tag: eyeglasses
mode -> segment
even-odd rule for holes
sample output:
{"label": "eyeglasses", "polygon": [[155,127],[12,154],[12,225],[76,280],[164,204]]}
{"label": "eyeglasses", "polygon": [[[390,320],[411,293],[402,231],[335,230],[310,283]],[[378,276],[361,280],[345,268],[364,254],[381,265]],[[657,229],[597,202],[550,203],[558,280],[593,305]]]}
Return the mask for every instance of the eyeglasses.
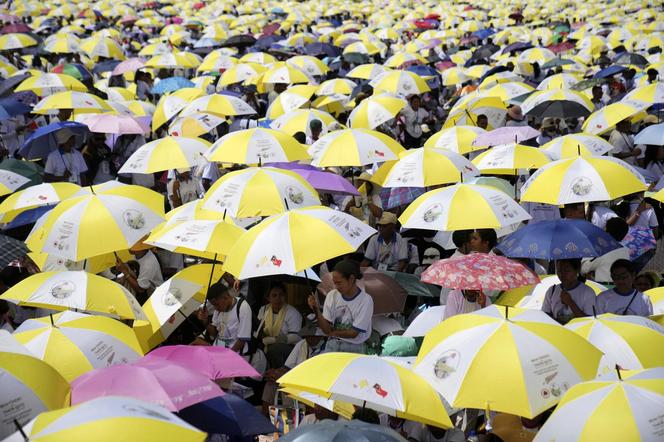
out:
{"label": "eyeglasses", "polygon": [[423,255],[423,259],[439,259],[440,257],[440,255]]}

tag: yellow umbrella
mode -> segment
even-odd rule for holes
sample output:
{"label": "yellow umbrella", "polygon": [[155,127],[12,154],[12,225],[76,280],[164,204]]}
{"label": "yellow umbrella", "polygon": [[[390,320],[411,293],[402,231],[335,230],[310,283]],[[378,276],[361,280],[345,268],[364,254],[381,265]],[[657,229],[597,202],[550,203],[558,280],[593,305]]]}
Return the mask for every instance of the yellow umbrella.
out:
{"label": "yellow umbrella", "polygon": [[537,148],[514,143],[510,144],[495,146],[480,154],[473,160],[473,164],[484,174],[493,174],[518,175],[518,169],[538,169],[551,161],[547,155]]}
{"label": "yellow umbrella", "polygon": [[229,85],[243,82],[251,79],[258,78],[266,69],[263,65],[255,63],[244,62],[230,67],[221,75],[218,84],[219,87],[224,87]]}
{"label": "yellow umbrella", "polygon": [[375,95],[366,98],[359,103],[351,113],[348,119],[351,128],[355,128],[374,129],[384,123],[394,118],[407,104],[406,100],[395,95],[386,93]]}
{"label": "yellow umbrella", "polygon": [[405,150],[396,140],[380,132],[366,129],[347,129],[329,133],[318,140],[309,148],[309,153],[313,159],[311,164],[320,167],[343,166],[360,166],[398,159],[399,154]]}
{"label": "yellow umbrella", "polygon": [[634,116],[649,106],[647,103],[633,100],[626,100],[610,104],[592,113],[585,121],[582,127],[582,131],[596,135],[600,135],[608,131],[621,121]]}
{"label": "yellow umbrella", "polygon": [[382,65],[371,63],[369,64],[364,64],[356,66],[352,70],[348,72],[347,77],[354,78],[370,80],[377,77],[381,74],[390,70],[390,69]]}
{"label": "yellow umbrella", "polygon": [[306,55],[300,55],[289,58],[286,62],[289,66],[290,65],[294,66],[303,71],[310,76],[322,76],[326,74],[330,69],[319,59],[315,57]]}
{"label": "yellow umbrella", "polygon": [[311,85],[294,85],[279,94],[269,107],[266,114],[266,118],[273,120],[291,111],[301,107],[307,103],[316,91],[317,86]]}
{"label": "yellow umbrella", "polygon": [[204,90],[197,88],[184,88],[170,94],[162,96],[157,104],[152,121],[152,129],[155,130],[160,127],[180,112],[192,101],[197,98],[201,97],[205,94]]}
{"label": "yellow umbrella", "polygon": [[303,132],[308,135],[311,135],[310,124],[312,120],[319,120],[322,124],[322,133],[328,132],[328,127],[337,122],[335,118],[328,113],[320,110],[310,109],[296,109],[282,115],[270,123],[270,128],[282,131],[292,136],[298,132]]}
{"label": "yellow umbrella", "polygon": [[45,98],[38,102],[33,109],[33,113],[38,114],[48,114],[55,110],[70,109],[74,111],[78,114],[85,113],[96,113],[109,112],[114,109],[100,98],[86,92],[67,91],[56,93]]}
{"label": "yellow umbrella", "polygon": [[208,160],[225,163],[246,164],[262,164],[272,162],[292,161],[308,159],[309,155],[301,144],[291,136],[278,130],[261,128],[254,128],[229,133],[215,142],[205,155]]}
{"label": "yellow umbrella", "polygon": [[49,73],[45,73],[38,76],[29,77],[18,85],[15,90],[16,92],[25,91],[32,91],[41,96],[49,95],[57,92],[68,91],[87,91],[87,87],[75,78],[65,74]]}
{"label": "yellow umbrella", "polygon": [[406,71],[390,71],[382,74],[370,82],[374,89],[386,92],[397,94],[403,96],[408,96],[416,94],[420,94],[431,91],[425,80],[420,76],[412,72]]}
{"label": "yellow umbrella", "polygon": [[0,50],[14,50],[37,45],[37,41],[31,36],[27,34],[15,33],[3,34],[5,35],[0,36]]}
{"label": "yellow umbrella", "polygon": [[73,261],[53,255],[42,253],[31,252],[27,255],[37,266],[43,272],[48,271],[83,270],[92,274],[97,274],[113,267],[117,264],[118,258],[123,262],[127,262],[134,259],[133,255],[127,250],[121,250],[113,253],[107,253],[102,255],[91,257],[81,261]]}
{"label": "yellow umbrella", "polygon": [[276,62],[269,69],[262,74],[261,80],[263,83],[272,84],[276,83],[285,84],[309,83],[310,79],[305,72],[296,67],[291,66],[283,62]]}
{"label": "yellow umbrella", "polygon": [[424,145],[425,148],[435,148],[449,150],[463,155],[470,152],[486,149],[482,146],[476,146],[471,143],[480,135],[486,133],[486,130],[473,126],[461,126],[455,126],[441,130],[428,138]]}
{"label": "yellow umbrella", "polygon": [[177,137],[168,136],[147,143],[139,147],[125,162],[118,172],[121,173],[138,173],[147,174],[174,169],[190,169],[196,167],[205,166],[207,163],[202,154],[212,145],[208,142],[199,138]]}

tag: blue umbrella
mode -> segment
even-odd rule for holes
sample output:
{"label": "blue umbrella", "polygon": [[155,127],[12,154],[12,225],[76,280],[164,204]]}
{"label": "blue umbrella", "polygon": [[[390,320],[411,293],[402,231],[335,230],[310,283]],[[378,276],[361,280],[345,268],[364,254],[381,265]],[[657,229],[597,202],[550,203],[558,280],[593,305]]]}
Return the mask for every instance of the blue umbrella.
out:
{"label": "blue umbrella", "polygon": [[22,212],[18,215],[11,221],[3,226],[3,230],[9,230],[23,226],[35,223],[41,216],[50,211],[54,208],[56,204],[52,204],[50,205],[42,206],[27,210]]}
{"label": "blue umbrella", "polygon": [[156,85],[151,88],[151,93],[156,94],[163,94],[175,91],[184,88],[191,87],[195,87],[195,84],[189,80],[183,77],[170,77],[160,80]]}
{"label": "blue umbrella", "polygon": [[414,73],[422,77],[432,77],[426,80],[428,85],[431,89],[436,89],[440,87],[440,75],[436,69],[430,66],[426,65],[413,65],[406,68],[406,70]]}
{"label": "blue umbrella", "polygon": [[664,146],[664,122],[659,124],[653,125],[647,127],[642,130],[635,136],[634,141],[635,144],[655,145],[660,146]]}
{"label": "blue umbrella", "polygon": [[25,114],[31,112],[31,108],[25,104],[19,101],[14,98],[5,98],[0,100],[0,119],[7,119],[19,115]]}
{"label": "blue umbrella", "polygon": [[304,54],[309,55],[317,56],[322,55],[329,57],[337,57],[341,55],[342,49],[338,47],[325,43],[316,42],[305,45],[303,49]]}
{"label": "blue umbrella", "polygon": [[383,207],[387,210],[409,204],[410,203],[420,196],[425,193],[425,189],[416,187],[398,187],[393,188],[382,188],[379,195],[382,201]]}
{"label": "blue umbrella", "polygon": [[178,416],[190,424],[211,434],[223,434],[234,437],[246,437],[276,432],[275,428],[267,418],[246,401],[232,394],[217,397],[204,401],[178,411]]}
{"label": "blue umbrella", "polygon": [[475,36],[481,40],[482,40],[494,34],[495,34],[495,30],[490,28],[488,29],[482,29],[472,33]]}
{"label": "blue umbrella", "polygon": [[280,35],[267,35],[258,39],[252,48],[258,51],[269,50],[273,44],[277,42],[285,39],[285,37]]}
{"label": "blue umbrella", "polygon": [[603,69],[597,72],[594,76],[594,78],[607,78],[627,70],[628,68],[624,66],[614,65]]}
{"label": "blue umbrella", "polygon": [[49,153],[57,149],[58,145],[56,138],[57,132],[64,129],[69,129],[74,135],[77,145],[81,145],[87,138],[90,131],[86,125],[81,123],[69,121],[53,123],[38,129],[24,141],[24,142],[18,153],[24,158],[30,160],[42,158],[46,158]]}
{"label": "blue umbrella", "polygon": [[98,63],[93,67],[92,72],[95,74],[100,74],[104,72],[111,71],[121,62],[118,60],[106,60]]}
{"label": "blue umbrella", "polygon": [[600,256],[623,246],[600,228],[585,220],[566,219],[551,221],[542,221],[528,224],[515,232],[505,237],[497,247],[506,256],[513,258],[527,258],[553,260]]}

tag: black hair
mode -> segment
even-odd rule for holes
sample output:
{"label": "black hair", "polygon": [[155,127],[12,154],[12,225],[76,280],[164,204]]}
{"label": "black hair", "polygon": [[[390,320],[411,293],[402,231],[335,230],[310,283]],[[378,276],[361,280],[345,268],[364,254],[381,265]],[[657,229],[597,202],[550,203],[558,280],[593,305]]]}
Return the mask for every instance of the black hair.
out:
{"label": "black hair", "polygon": [[5,300],[0,300],[0,315],[3,315],[9,312],[9,303]]}
{"label": "black hair", "polygon": [[452,240],[457,249],[459,249],[470,242],[470,237],[473,231],[471,230],[457,230],[452,233]]}
{"label": "black hair", "polygon": [[613,274],[616,269],[621,268],[627,270],[630,274],[634,275],[636,273],[635,270],[634,266],[632,262],[626,259],[618,259],[612,264],[610,268],[610,272]]}
{"label": "black hair", "polygon": [[305,144],[306,142],[306,135],[304,132],[300,131],[293,134],[293,138],[294,138],[301,144]]}
{"label": "black hair", "polygon": [[344,259],[336,264],[333,269],[333,271],[341,273],[344,278],[349,279],[352,275],[357,280],[361,279],[363,275],[362,275],[359,264],[356,262],[348,259]]}
{"label": "black hair", "polygon": [[580,275],[581,268],[582,266],[582,262],[580,258],[568,258],[570,259],[565,259],[557,260],[557,264],[560,263],[564,262],[569,264],[578,274],[577,279],[578,281],[584,283],[586,282],[586,278],[584,276]]}
{"label": "black hair", "polygon": [[497,243],[497,235],[495,229],[476,229],[475,232],[479,235],[481,240],[489,243],[489,250],[493,249]]}
{"label": "black hair", "polygon": [[651,287],[657,287],[656,281],[655,280],[651,274],[647,273],[641,273],[636,276],[635,280],[641,278],[646,278],[650,283]]}
{"label": "black hair", "polygon": [[285,284],[281,282],[277,281],[275,281],[270,284],[267,291],[266,296],[274,289],[278,289],[282,291],[285,295],[287,293],[287,289]]}
{"label": "black hair", "polygon": [[617,241],[622,241],[627,234],[629,229],[627,222],[623,218],[619,217],[614,217],[607,220],[605,229],[607,233],[613,237]]}
{"label": "black hair", "polygon": [[662,146],[648,145],[647,145],[645,150],[644,159],[644,163],[645,167],[646,167],[652,163],[656,162],[660,162],[657,159],[658,150],[663,148]]}
{"label": "black hair", "polygon": [[229,292],[229,289],[220,281],[211,285],[208,290],[206,298],[208,301],[212,301],[221,297]]}
{"label": "black hair", "polygon": [[364,408],[359,408],[354,412],[352,416],[352,420],[356,420],[372,424],[380,425],[380,420],[377,412],[371,409],[366,408],[362,407]]}

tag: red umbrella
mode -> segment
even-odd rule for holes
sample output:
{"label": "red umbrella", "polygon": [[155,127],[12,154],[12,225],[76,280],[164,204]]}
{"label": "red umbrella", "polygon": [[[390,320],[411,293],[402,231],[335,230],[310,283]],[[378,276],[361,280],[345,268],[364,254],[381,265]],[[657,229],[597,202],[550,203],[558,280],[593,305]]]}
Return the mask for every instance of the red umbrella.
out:
{"label": "red umbrella", "polygon": [[280,23],[270,23],[263,28],[263,36],[271,35],[275,33],[280,27]]}
{"label": "red umbrella", "polygon": [[554,45],[550,45],[546,47],[556,54],[568,51],[575,48],[575,45],[569,41],[565,41]]}
{"label": "red umbrella", "polygon": [[15,33],[28,33],[33,31],[30,27],[23,23],[18,23],[14,24],[8,25],[0,29],[0,33],[4,34]]}
{"label": "red umbrella", "polygon": [[439,285],[447,288],[467,290],[505,290],[539,283],[540,281],[537,275],[521,263],[498,255],[479,253],[472,253],[463,256],[436,261],[422,273],[421,278],[423,282]]}
{"label": "red umbrella", "polygon": [[198,2],[193,5],[193,9],[197,10],[201,9],[205,7],[205,4],[202,2]]}
{"label": "red umbrella", "polygon": [[[402,313],[407,296],[406,290],[394,279],[390,276],[384,273],[371,268],[363,269],[363,278],[358,281],[358,286],[363,289],[373,298],[374,308],[374,315],[396,313]],[[326,294],[335,288],[332,279],[332,273],[327,273],[321,279],[317,289],[322,293]]]}

